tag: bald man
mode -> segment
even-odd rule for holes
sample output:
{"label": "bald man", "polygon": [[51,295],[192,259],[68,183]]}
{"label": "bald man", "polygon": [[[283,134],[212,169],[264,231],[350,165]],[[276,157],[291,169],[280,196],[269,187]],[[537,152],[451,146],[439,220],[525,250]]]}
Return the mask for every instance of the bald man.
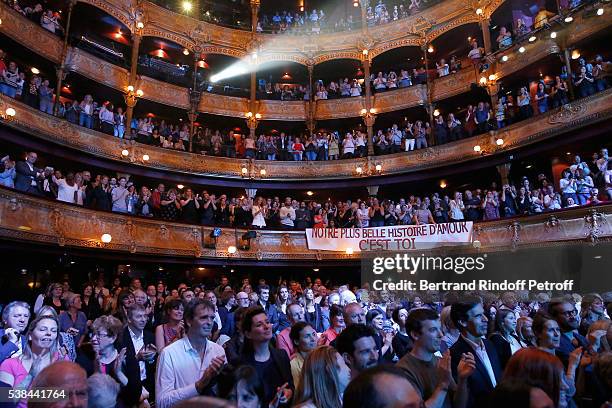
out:
{"label": "bald man", "polygon": [[344,308],[343,312],[345,323],[348,326],[354,324],[366,324],[366,315],[364,310],[359,303],[348,303]]}
{"label": "bald man", "polygon": [[369,408],[373,406],[384,408],[422,408],[422,400],[419,394],[400,369],[393,366],[382,365],[362,371],[359,375],[350,382],[344,393],[343,402],[343,407],[360,408]]}
{"label": "bald man", "polygon": [[87,376],[85,370],[75,363],[66,361],[61,361],[51,364],[44,369],[34,378],[31,388],[56,389],[65,391],[65,397],[53,402],[48,401],[40,402],[36,402],[32,401],[28,402],[28,407],[61,408],[88,408],[88,389]]}

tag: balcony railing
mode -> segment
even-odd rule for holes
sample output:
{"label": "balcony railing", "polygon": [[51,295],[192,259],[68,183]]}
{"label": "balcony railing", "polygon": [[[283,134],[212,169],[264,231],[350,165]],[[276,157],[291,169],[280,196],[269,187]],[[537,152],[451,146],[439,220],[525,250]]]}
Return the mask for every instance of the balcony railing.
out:
{"label": "balcony railing", "polygon": [[[217,240],[215,248],[210,248],[212,243],[209,238],[212,228],[145,219],[95,211],[30,196],[6,189],[0,189],[0,239],[83,249],[191,258],[206,258],[230,261],[241,260],[308,262],[358,259],[359,255],[325,251],[313,251],[308,249],[304,232],[268,231],[256,231],[256,238],[251,239],[248,249],[241,249],[240,239],[246,230],[223,229]],[[609,241],[612,236],[612,205],[593,206],[506,220],[476,223],[474,227],[473,241],[478,241],[478,245],[471,244],[464,249],[469,252],[517,249],[525,247],[552,245],[556,242],[587,242],[594,245],[601,241]],[[230,246],[238,247],[234,254],[227,251]]]}
{"label": "balcony railing", "polygon": [[[551,139],[557,139],[560,135],[587,125],[606,122],[612,115],[612,88],[499,130],[434,147],[408,152],[358,159],[307,162],[254,161],[207,156],[154,147],[134,142],[127,145],[118,138],[72,124],[64,120],[44,113],[5,96],[0,96],[0,111],[4,112],[9,107],[16,109],[16,116],[6,125],[60,145],[82,151],[101,158],[140,165],[148,168],[200,176],[230,178],[241,180],[250,175],[266,181],[317,180],[344,180],[372,175],[398,175],[477,160],[486,155],[508,154],[513,150]],[[265,169],[265,176],[260,177],[259,169]],[[377,163],[382,166],[380,171],[375,171]],[[473,148],[477,145],[481,148],[477,153]],[[141,158],[146,155],[150,158],[145,162]],[[122,155],[122,150],[128,150],[128,155]],[[356,172],[357,167],[362,169],[361,174]],[[498,146],[498,139],[504,142]],[[247,168],[247,175],[242,169]]]}

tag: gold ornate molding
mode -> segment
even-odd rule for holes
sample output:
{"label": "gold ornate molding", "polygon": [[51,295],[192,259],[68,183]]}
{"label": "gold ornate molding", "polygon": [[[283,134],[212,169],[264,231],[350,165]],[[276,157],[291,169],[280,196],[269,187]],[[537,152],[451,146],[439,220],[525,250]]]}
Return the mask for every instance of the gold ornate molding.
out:
{"label": "gold ornate molding", "polygon": [[[612,88],[600,93],[505,128],[500,131],[487,134],[421,150],[384,156],[383,174],[388,175],[409,173],[479,159],[481,155],[473,151],[474,144],[480,145],[482,154],[506,154],[516,148],[528,146],[584,126],[605,121],[612,117]],[[0,96],[0,111],[12,106],[17,113],[13,121],[6,125],[55,143],[76,149],[107,159],[122,161],[121,151],[126,147],[117,138],[78,126],[44,113],[4,96]],[[135,143],[130,146],[130,157],[138,158],[145,154],[151,158],[144,166],[149,169],[156,169],[203,176],[242,179],[242,160],[206,156],[159,148]],[[355,173],[356,166],[364,166],[364,159],[353,159],[336,161],[298,162],[256,161],[254,166],[267,169],[265,180],[331,180],[358,177]],[[498,137],[504,140],[504,146],[497,146],[495,141]],[[365,163],[372,168],[374,163]]]}
{"label": "gold ornate molding", "polygon": [[[114,16],[128,27],[132,26],[133,17],[136,7],[143,11],[146,22],[142,35],[164,38],[191,49],[196,45],[204,47],[205,52],[222,54],[241,58],[251,50],[253,39],[250,31],[226,28],[194,19],[188,16],[172,12],[147,1],[138,2],[137,7],[132,3],[121,0],[80,0],[83,2],[99,8]],[[380,26],[370,27],[369,32],[372,56],[378,55],[385,51],[399,46],[418,45],[421,40],[431,41],[438,36],[458,26],[479,21],[474,8],[463,0],[447,0],[422,11],[416,15]],[[255,34],[261,61],[279,60],[296,62],[307,65],[309,58],[318,63],[332,59],[347,58],[359,59],[360,51],[359,45],[363,42],[361,30],[343,32],[300,36],[265,34]],[[485,0],[478,3],[488,16],[505,0]]]}
{"label": "gold ornate molding", "polygon": [[[249,250],[238,250],[234,255],[227,252],[229,246],[239,246],[235,237],[241,237],[245,230],[223,229],[215,249],[206,248],[204,241],[213,228],[154,220],[95,211],[63,203],[25,195],[12,190],[0,188],[0,238],[7,240],[106,251],[117,251],[125,253],[192,258],[224,259],[230,261],[235,259],[259,261],[315,261],[358,259],[359,254],[349,255],[344,253],[308,250],[304,232],[270,231],[259,231],[256,239],[251,240]],[[596,244],[601,241],[609,240],[612,235],[612,205],[568,210],[510,220],[476,223],[474,229],[474,240],[480,241],[477,248],[469,247],[465,251],[482,251],[516,249],[547,243],[559,245],[569,241]],[[104,234],[111,234],[111,243],[103,243],[100,238]],[[596,240],[592,240],[594,216],[597,220]],[[555,220],[555,227],[551,228],[551,215]]]}

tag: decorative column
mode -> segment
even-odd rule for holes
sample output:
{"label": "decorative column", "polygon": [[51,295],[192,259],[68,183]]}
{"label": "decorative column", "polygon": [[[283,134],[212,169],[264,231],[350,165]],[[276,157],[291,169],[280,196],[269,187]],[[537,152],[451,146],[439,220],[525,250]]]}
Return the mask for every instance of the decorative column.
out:
{"label": "decorative column", "polygon": [[371,196],[377,196],[378,190],[379,190],[379,186],[378,185],[374,185],[372,186],[368,186],[366,187],[368,191],[368,195]]}
{"label": "decorative column", "polygon": [[481,30],[482,30],[485,53],[487,55],[492,52],[491,38],[490,31],[490,18],[488,17],[482,17],[480,21]]}
{"label": "decorative column", "polygon": [[501,177],[502,186],[503,188],[503,185],[509,184],[509,174],[511,167],[511,163],[505,163],[496,166],[499,173]]}
{"label": "decorative column", "polygon": [[499,97],[499,85],[495,74],[492,74],[487,80],[486,90],[489,96],[490,96],[493,112],[495,112]]}
{"label": "decorative column", "polygon": [[201,95],[201,91],[198,89],[197,78],[197,72],[200,53],[194,49],[193,54],[194,52],[193,79],[192,88],[189,89],[190,109],[188,113],[188,117],[190,122],[189,145],[189,152],[193,152],[193,141],[195,129],[195,122],[198,116],[197,109],[199,105]]}
{"label": "decorative column", "polygon": [[[130,73],[128,79],[128,87],[134,88],[137,80],[137,70],[139,50],[142,34],[142,30],[145,25],[141,22],[136,22],[136,28],[132,34],[133,39],[131,57]],[[133,99],[130,103],[126,97],[126,103],[127,107],[126,112],[126,131],[129,135],[131,132],[131,122],[133,115],[133,110],[137,100]]]}
{"label": "decorative column", "polygon": [[63,80],[65,80],[67,74],[66,65],[68,53],[68,42],[70,30],[71,22],[71,18],[74,6],[76,5],[77,0],[69,0],[68,5],[68,9],[64,39],[63,44],[62,52],[60,60],[60,65],[57,70],[57,77],[55,93],[55,98],[53,112],[56,117],[59,112],[59,108],[62,85]]}
{"label": "decorative column", "polygon": [[368,156],[374,156],[373,129],[375,121],[375,111],[372,106],[372,101],[370,77],[370,63],[369,50],[365,49],[362,52],[362,63],[364,72],[365,100],[365,108],[361,111],[367,131],[367,152]]}
{"label": "decorative column", "polygon": [[308,66],[307,64],[308,69],[309,81],[309,92],[308,107],[307,120],[306,124],[309,132],[309,135],[313,135],[315,130],[315,112],[316,106],[314,101],[313,82],[313,78],[314,62],[309,61]]}
{"label": "decorative column", "polygon": [[433,93],[431,80],[429,71],[429,67],[428,52],[429,47],[427,43],[426,37],[424,35],[423,40],[423,44],[421,47],[424,55],[424,59],[426,78],[426,96],[427,100],[425,105],[425,109],[428,114],[431,131],[427,141],[428,146],[433,146],[435,138],[433,125],[434,121],[434,110],[433,99],[432,95]]}
{"label": "decorative column", "polygon": [[[257,106],[256,95],[257,87],[256,70],[252,68],[250,75],[250,90],[249,111],[247,114],[247,125],[249,129],[251,138],[256,139],[255,133],[258,124],[258,120],[261,116],[257,111]],[[260,0],[250,0],[251,10],[251,33],[252,41],[255,42],[256,31],[258,19],[258,13],[260,4]]]}

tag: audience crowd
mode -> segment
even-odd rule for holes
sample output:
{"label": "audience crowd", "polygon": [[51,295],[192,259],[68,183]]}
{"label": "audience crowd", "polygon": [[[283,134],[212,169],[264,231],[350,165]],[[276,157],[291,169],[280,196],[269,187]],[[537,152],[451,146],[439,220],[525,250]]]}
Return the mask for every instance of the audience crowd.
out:
{"label": "audience crowd", "polygon": [[[487,101],[482,101],[475,105],[468,104],[466,109],[455,114],[451,112],[445,114],[436,109],[433,121],[405,119],[402,123],[378,129],[372,139],[375,154],[397,153],[446,143],[504,127],[568,103],[570,99],[568,81],[572,82],[576,97],[585,97],[607,89],[612,64],[598,54],[592,62],[580,57],[573,68],[573,75],[570,79],[564,66],[554,80],[534,82],[513,92],[500,92],[494,106]],[[323,131],[310,135],[272,132],[251,138],[240,130],[214,130],[208,127],[196,127],[193,139],[193,151],[206,155],[271,160],[319,161],[366,156],[369,140],[362,126],[349,131]],[[136,140],[142,143],[170,149],[189,150],[190,126],[181,119],[177,122],[159,120],[152,115],[133,118],[129,125],[122,105],[115,107],[111,101],[99,103],[90,95],[85,95],[81,101],[75,99],[59,104],[58,115],[72,123],[122,138]],[[38,73],[26,73],[0,49],[0,92],[23,102],[46,113],[53,114],[54,104],[54,90],[47,79]],[[426,72],[422,66],[411,75],[402,68],[399,76],[394,72],[373,74],[371,84],[375,93],[426,82]],[[358,96],[363,92],[360,80],[345,78],[325,86],[320,80],[316,84],[315,99]],[[276,84],[272,93],[284,101],[311,94],[301,85],[294,91],[287,85]],[[448,64],[443,58],[437,64],[437,76],[449,75],[461,69],[461,63],[454,55]],[[266,95],[272,89],[271,84],[261,80],[258,91]],[[477,42],[473,40],[474,50],[479,50]],[[470,58],[480,58],[480,53],[475,57],[470,51]]]}
{"label": "audience crowd", "polygon": [[[36,23],[40,24],[45,29],[55,34],[64,35],[64,29],[62,25],[61,11],[48,8],[46,6],[46,2],[41,3],[35,2],[26,2],[14,0],[5,0],[5,2],[11,6],[14,10]],[[32,5],[26,5],[26,3]]]}
{"label": "audience crowd", "polygon": [[[612,292],[562,295],[545,292],[391,292],[370,290],[307,277],[303,282],[281,279],[272,286],[262,278],[254,285],[246,275],[240,283],[222,275],[219,282],[170,285],[163,280],[147,282],[120,274],[108,282],[101,273],[77,290],[71,281],[49,284],[32,305],[20,300],[11,301],[2,308],[0,359],[0,386],[20,389],[60,387],[69,395],[71,407],[155,406],[161,408],[172,407],[186,401],[206,406],[222,406],[228,399],[240,408],[281,406],[329,408],[404,407],[605,407],[612,402]],[[23,407],[35,404],[19,398],[15,403]]]}
{"label": "audience crowd", "polygon": [[1,159],[0,184],[21,191],[99,210],[196,224],[243,228],[268,228],[281,229],[378,227],[383,226],[490,220],[541,213],[580,206],[595,205],[612,199],[612,163],[605,147],[584,162],[577,154],[562,172],[558,183],[554,183],[542,173],[535,181],[523,176],[517,184],[506,184],[499,188],[495,182],[488,186],[452,192],[442,187],[431,194],[407,194],[397,200],[374,197],[334,202],[330,199],[321,203],[316,200],[299,201],[290,197],[244,197],[229,197],[204,190],[200,193],[188,187],[167,187],[160,182],[155,186],[138,185],[124,176],[94,175],[88,170],[72,170],[64,171],[48,166],[43,169],[36,167],[37,155],[34,151],[26,154],[25,161],[16,162],[7,156]]}

